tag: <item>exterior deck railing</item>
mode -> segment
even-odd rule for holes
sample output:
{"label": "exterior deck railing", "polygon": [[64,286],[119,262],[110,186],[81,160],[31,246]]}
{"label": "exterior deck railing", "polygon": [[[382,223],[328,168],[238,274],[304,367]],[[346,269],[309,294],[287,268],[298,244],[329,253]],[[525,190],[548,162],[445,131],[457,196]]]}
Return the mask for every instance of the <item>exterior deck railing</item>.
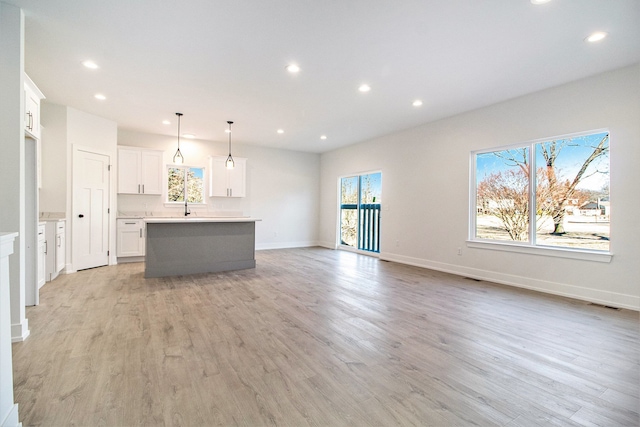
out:
{"label": "exterior deck railing", "polygon": [[[368,204],[359,204],[359,210],[358,249],[360,250],[380,253],[380,217],[381,205],[378,203],[372,203]],[[340,209],[358,209],[358,204],[342,204]]]}

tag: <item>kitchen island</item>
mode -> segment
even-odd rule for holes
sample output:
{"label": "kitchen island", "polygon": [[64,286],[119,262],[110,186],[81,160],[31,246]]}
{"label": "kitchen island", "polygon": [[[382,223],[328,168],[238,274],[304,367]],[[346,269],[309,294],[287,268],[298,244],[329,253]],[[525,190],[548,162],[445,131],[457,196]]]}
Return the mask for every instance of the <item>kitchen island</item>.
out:
{"label": "kitchen island", "polygon": [[145,278],[171,276],[255,268],[255,222],[260,219],[245,217],[218,217],[214,218],[198,217],[177,218],[145,218],[146,228],[146,245]]}

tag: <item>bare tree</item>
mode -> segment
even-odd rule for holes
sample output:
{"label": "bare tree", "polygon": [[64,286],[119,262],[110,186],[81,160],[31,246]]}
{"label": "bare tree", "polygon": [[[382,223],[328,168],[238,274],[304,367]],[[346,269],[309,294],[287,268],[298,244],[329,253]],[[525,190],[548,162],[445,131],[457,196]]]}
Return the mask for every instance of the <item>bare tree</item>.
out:
{"label": "bare tree", "polygon": [[[541,154],[545,163],[537,169],[536,178],[536,203],[538,216],[547,215],[551,217],[554,225],[553,234],[564,234],[564,222],[567,204],[570,199],[580,196],[577,186],[585,179],[595,174],[608,172],[589,166],[596,165],[597,160],[607,155],[609,150],[609,135],[605,134],[597,145],[592,146],[593,151],[587,156],[573,178],[562,179],[562,174],[556,163],[562,150],[567,147],[578,146],[572,139],[564,140],[555,140],[539,144]],[[521,178],[529,179],[530,170],[527,148],[520,148],[493,153],[495,156],[501,158],[507,166],[516,167],[522,174]],[[508,231],[516,224],[520,224],[520,214],[512,213],[507,210],[498,215],[509,234],[514,233],[518,236],[523,236],[516,230]],[[506,181],[501,186],[508,186],[513,184],[515,172],[511,174],[492,174],[485,178],[494,181],[502,179]],[[486,197],[504,197],[504,188],[499,192],[500,184],[497,182],[492,184],[491,188],[498,192],[494,196],[486,195]],[[516,215],[512,218],[508,215]]]}
{"label": "bare tree", "polygon": [[568,146],[575,145],[569,140],[552,141],[540,144],[541,149],[541,153],[545,161],[542,177],[542,181],[538,183],[538,188],[542,187],[544,194],[548,198],[543,201],[538,195],[537,201],[551,217],[553,219],[554,229],[553,234],[564,234],[564,220],[566,213],[566,206],[569,199],[573,198],[576,194],[577,187],[582,181],[588,177],[598,173],[606,173],[609,171],[602,171],[597,168],[592,168],[591,172],[587,172],[590,166],[598,159],[608,154],[609,148],[609,134],[607,133],[593,149],[590,155],[586,158],[573,179],[562,180],[558,178],[559,174],[556,162],[562,149]]}
{"label": "bare tree", "polygon": [[528,239],[529,210],[528,191],[529,179],[522,169],[510,169],[503,172],[495,172],[487,176],[478,186],[477,190],[478,206],[482,206],[486,212],[497,217],[501,222],[512,240],[522,241]]}

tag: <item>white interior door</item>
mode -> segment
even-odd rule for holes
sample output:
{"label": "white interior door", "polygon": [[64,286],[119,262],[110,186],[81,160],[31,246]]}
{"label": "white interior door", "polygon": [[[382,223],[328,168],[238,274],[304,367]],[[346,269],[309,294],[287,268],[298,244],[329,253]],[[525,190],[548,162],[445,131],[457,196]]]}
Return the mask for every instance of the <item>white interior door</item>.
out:
{"label": "white interior door", "polygon": [[108,155],[93,152],[80,148],[74,149],[73,170],[72,248],[72,260],[74,269],[79,270],[107,265],[108,261],[109,235],[109,169],[110,159]]}

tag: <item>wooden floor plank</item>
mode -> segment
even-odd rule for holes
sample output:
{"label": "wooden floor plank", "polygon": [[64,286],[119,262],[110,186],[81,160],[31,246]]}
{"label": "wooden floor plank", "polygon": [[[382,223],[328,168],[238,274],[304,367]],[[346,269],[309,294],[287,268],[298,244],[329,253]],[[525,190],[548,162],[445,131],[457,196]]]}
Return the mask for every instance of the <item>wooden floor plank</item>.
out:
{"label": "wooden floor plank", "polygon": [[476,426],[577,426],[582,425],[639,426],[640,338],[638,313],[627,310],[611,310],[582,302],[389,262],[347,252],[315,248],[258,251],[256,269],[168,278],[143,279],[144,263],[134,263],[94,269],[61,276],[41,289],[40,305],[26,309],[32,334],[25,342],[13,344],[15,398],[23,425],[89,425],[118,426],[141,425],[225,426],[387,426],[391,425]]}

